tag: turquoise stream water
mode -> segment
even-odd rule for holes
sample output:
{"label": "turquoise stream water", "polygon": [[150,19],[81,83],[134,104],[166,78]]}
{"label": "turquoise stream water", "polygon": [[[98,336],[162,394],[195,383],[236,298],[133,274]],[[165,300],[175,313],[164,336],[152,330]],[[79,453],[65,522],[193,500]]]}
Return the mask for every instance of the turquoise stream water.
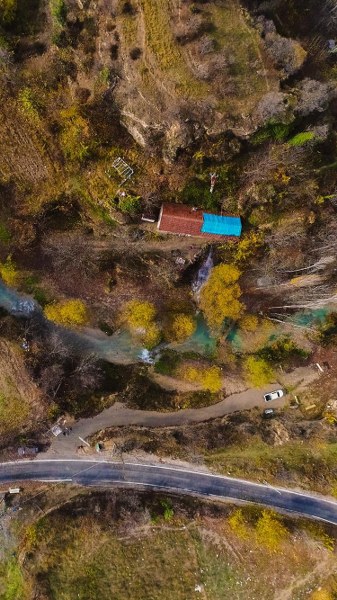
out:
{"label": "turquoise stream water", "polygon": [[[133,362],[144,359],[143,349],[135,344],[129,333],[124,330],[109,336],[97,329],[84,329],[80,331],[75,331],[55,326],[44,318],[41,307],[30,297],[10,289],[0,281],[0,306],[12,315],[20,317],[30,317],[35,313],[52,328],[57,328],[68,342],[85,350],[94,353],[101,358],[110,362],[122,363]],[[216,348],[217,340],[211,334],[200,312],[197,318],[197,327],[195,333],[182,344],[170,344],[169,347],[180,352],[193,352],[211,357]],[[290,318],[295,324],[307,327],[324,322],[332,307],[323,308],[300,312]],[[234,351],[240,351],[242,346],[240,332],[235,327],[227,334],[227,339],[232,345]],[[158,350],[167,346],[163,343]]]}

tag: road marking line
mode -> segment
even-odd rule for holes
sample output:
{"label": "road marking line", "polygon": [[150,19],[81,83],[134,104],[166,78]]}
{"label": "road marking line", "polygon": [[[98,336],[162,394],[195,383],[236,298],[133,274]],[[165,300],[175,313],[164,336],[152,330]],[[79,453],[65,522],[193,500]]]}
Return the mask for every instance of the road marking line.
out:
{"label": "road marking line", "polygon": [[38,479],[38,481],[43,482],[50,483],[67,482],[71,482],[74,480],[70,478],[65,478],[63,479]]}

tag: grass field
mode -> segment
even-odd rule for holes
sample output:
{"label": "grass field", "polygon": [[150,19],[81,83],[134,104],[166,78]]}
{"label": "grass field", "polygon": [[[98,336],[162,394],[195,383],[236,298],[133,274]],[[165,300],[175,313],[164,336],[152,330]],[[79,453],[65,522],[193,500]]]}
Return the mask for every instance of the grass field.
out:
{"label": "grass field", "polygon": [[6,341],[0,337],[0,440],[3,444],[10,438],[19,433],[23,433],[34,419],[40,418],[44,410],[41,401],[41,394],[37,387],[32,381],[25,367],[22,352],[17,346]]}
{"label": "grass field", "polygon": [[221,6],[214,4],[209,8],[212,12],[213,21],[216,25],[214,37],[219,47],[229,55],[229,79],[234,87],[229,96],[225,94],[220,106],[225,110],[236,112],[243,111],[246,115],[250,112],[263,94],[267,93],[270,85],[265,73],[266,68],[261,50],[261,42],[257,33],[247,21],[243,11],[237,2],[230,1]]}
{"label": "grass field", "polygon": [[[118,18],[120,24],[125,55],[134,47],[142,48],[141,58],[132,65],[142,80],[143,92],[151,95],[151,88],[157,88],[159,95],[167,93],[169,97],[180,96],[192,99],[202,99],[217,96],[220,109],[227,113],[237,113],[243,111],[247,114],[269,87],[265,74],[264,58],[261,53],[259,35],[247,21],[239,4],[233,0],[224,4],[212,3],[206,5],[203,14],[209,25],[210,30],[207,35],[215,41],[214,50],[207,58],[198,55],[197,42],[193,41],[185,46],[180,44],[176,38],[176,27],[182,27],[179,16],[181,10],[186,13],[187,9],[178,1],[154,0],[138,0],[134,5],[134,13],[128,14],[122,13]],[[217,82],[214,86],[213,76],[207,82],[200,75],[208,61],[213,59],[225,61],[228,67],[223,67],[217,76]]]}
{"label": "grass field", "polygon": [[190,600],[197,596],[203,600],[297,600],[311,599],[311,591],[322,585],[335,590],[334,538],[323,526],[285,520],[271,512],[254,507],[241,508],[208,505],[189,500],[170,499],[161,496],[111,493],[100,496],[97,492],[86,500],[74,501],[62,509],[51,513],[28,527],[21,543],[20,565],[15,557],[0,566],[0,600],[30,600],[37,597],[50,600]]}
{"label": "grass field", "polygon": [[234,476],[247,477],[262,480],[266,478],[271,482],[287,482],[287,485],[299,485],[304,488],[313,489],[327,493],[336,488],[337,476],[336,462],[337,458],[337,444],[324,442],[312,441],[311,444],[298,442],[290,442],[280,446],[271,446],[258,439],[252,439],[249,444],[242,446],[237,445],[213,451],[206,453],[206,463],[217,471],[225,474],[229,472]]}

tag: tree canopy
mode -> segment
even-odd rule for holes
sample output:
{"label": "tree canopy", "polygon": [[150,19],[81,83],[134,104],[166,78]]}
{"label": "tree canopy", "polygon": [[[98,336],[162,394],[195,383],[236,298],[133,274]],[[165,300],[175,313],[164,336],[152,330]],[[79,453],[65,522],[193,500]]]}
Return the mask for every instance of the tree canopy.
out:
{"label": "tree canopy", "polygon": [[272,368],[266,360],[253,356],[249,356],[245,361],[244,367],[247,380],[255,387],[259,387],[264,385],[272,381],[274,377],[274,373]]}
{"label": "tree canopy", "polygon": [[137,337],[146,348],[150,349],[154,347],[159,343],[161,335],[160,328],[154,321],[156,314],[156,310],[154,306],[151,302],[146,301],[132,300],[126,304],[122,316],[122,318],[133,335]]}
{"label": "tree canopy", "polygon": [[225,318],[236,320],[241,315],[244,309],[244,305],[239,300],[241,293],[240,285],[237,282],[241,274],[239,270],[236,266],[228,264],[220,264],[214,268],[207,282],[202,288],[200,296],[200,306],[210,327],[215,328],[220,328]]}
{"label": "tree canopy", "polygon": [[88,320],[88,312],[84,303],[78,299],[72,299],[68,300],[65,300],[47,305],[44,310],[46,318],[61,325],[68,326],[74,325],[79,326],[86,324]]}
{"label": "tree canopy", "polygon": [[196,324],[195,320],[192,316],[182,313],[175,313],[172,318],[167,329],[167,339],[178,342],[182,342],[191,336],[195,332],[196,328]]}

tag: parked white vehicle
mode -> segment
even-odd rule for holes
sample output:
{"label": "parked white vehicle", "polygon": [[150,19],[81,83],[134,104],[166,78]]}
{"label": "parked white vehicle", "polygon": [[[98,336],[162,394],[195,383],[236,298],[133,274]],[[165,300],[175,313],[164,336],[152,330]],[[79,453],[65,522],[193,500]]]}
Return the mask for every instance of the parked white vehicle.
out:
{"label": "parked white vehicle", "polygon": [[264,400],[267,402],[274,400],[275,400],[284,396],[284,392],[281,388],[280,390],[273,391],[268,393],[264,395]]}

